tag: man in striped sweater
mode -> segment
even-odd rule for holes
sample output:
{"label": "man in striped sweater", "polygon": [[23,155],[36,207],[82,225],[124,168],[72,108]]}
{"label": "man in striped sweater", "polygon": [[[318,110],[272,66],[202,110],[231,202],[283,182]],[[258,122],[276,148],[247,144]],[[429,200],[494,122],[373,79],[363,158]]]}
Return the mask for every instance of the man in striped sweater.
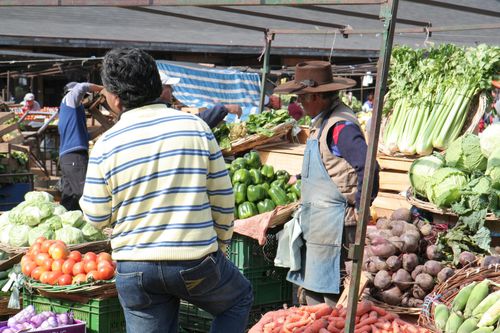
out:
{"label": "man in striped sweater", "polygon": [[159,73],[152,57],[138,49],[116,49],[108,52],[103,61],[101,77],[105,88],[103,92],[109,106],[121,115],[120,120],[96,142],[90,156],[84,192],[80,204],[88,221],[99,228],[111,225],[113,229],[112,240],[113,258],[118,261],[116,283],[120,301],[124,309],[128,333],[147,332],[177,332],[179,301],[184,299],[214,315],[211,332],[244,332],[253,299],[251,285],[225,256],[226,247],[232,238],[234,199],[230,181],[220,149],[209,127],[196,116],[177,111],[156,102],[162,89]]}

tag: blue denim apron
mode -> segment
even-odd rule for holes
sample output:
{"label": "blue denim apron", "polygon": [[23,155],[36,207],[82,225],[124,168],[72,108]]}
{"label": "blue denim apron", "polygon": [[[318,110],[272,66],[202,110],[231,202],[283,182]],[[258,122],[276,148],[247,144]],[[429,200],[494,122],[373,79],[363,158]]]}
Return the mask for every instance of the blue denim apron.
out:
{"label": "blue denim apron", "polygon": [[[301,190],[302,210],[300,218],[300,225],[303,233],[304,245],[301,249],[301,270],[288,272],[287,280],[308,290],[320,293],[338,294],[340,285],[340,260],[344,222],[344,217],[347,204],[345,197],[341,194],[336,185],[330,177],[322,161],[318,139],[307,139],[302,168],[302,185]],[[324,116],[317,138],[320,138],[328,116]]]}

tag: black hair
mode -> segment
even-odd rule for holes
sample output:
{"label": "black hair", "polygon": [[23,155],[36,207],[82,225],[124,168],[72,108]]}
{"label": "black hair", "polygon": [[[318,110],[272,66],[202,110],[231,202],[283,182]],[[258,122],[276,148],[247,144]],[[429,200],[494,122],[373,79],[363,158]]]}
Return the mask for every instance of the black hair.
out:
{"label": "black hair", "polygon": [[297,101],[297,97],[296,96],[292,96],[290,99],[290,103],[292,103],[296,101]]}
{"label": "black hair", "polygon": [[102,65],[101,76],[104,87],[110,92],[118,96],[125,109],[130,109],[140,107],[157,99],[161,94],[162,90],[162,86],[159,73],[154,59],[149,54],[142,50],[137,48],[132,48],[128,49],[111,49],[105,56]]}
{"label": "black hair", "polygon": [[319,93],[322,99],[326,99],[333,100],[339,97],[339,92],[337,91],[329,91],[327,92],[323,92]]}

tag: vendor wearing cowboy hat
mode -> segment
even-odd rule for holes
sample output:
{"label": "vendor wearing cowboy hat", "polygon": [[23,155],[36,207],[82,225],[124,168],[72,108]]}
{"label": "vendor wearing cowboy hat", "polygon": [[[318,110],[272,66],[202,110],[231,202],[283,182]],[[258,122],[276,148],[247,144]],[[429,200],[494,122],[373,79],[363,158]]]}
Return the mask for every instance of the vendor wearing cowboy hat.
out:
{"label": "vendor wearing cowboy hat", "polygon": [[[289,272],[287,280],[304,288],[307,304],[328,303],[332,305],[336,303],[341,292],[340,272],[347,257],[347,247],[354,242],[357,219],[357,211],[360,201],[367,146],[354,112],[339,100],[339,91],[353,87],[357,82],[348,78],[333,77],[330,63],[322,61],[306,61],[296,65],[294,80],[278,86],[273,92],[278,93],[295,93],[306,114],[312,118],[311,133],[305,149],[301,175],[302,207],[299,217],[303,243],[299,253],[294,256],[300,261],[300,268]],[[375,174],[373,199],[378,191],[378,167]]]}
{"label": "vendor wearing cowboy hat", "polygon": [[[224,104],[218,103],[210,108],[196,115],[208,124],[211,129],[217,126],[226,117],[228,113],[238,115],[236,116],[241,117],[242,113],[242,109],[240,105],[236,104]],[[166,103],[170,106],[172,102],[173,98],[173,91],[172,87],[180,82],[180,78],[171,77],[167,75],[162,71],[160,71],[160,76],[163,88],[159,100]]]}

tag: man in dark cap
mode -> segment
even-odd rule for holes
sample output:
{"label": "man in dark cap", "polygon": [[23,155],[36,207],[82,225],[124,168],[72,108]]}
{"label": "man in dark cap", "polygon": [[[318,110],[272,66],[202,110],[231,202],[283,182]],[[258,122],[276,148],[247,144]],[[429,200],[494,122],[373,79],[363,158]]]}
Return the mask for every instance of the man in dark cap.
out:
{"label": "man in dark cap", "polygon": [[89,139],[86,123],[86,119],[84,107],[82,101],[86,93],[91,92],[100,92],[104,87],[90,83],[84,83],[70,82],[64,88],[64,96],[60,105],[59,114],[58,130],[60,135],[59,162],[62,175],[61,180],[62,190],[61,204],[68,210],[80,210],[79,200],[83,192],[88,161]]}
{"label": "man in dark cap", "polygon": [[[297,64],[294,79],[277,87],[274,93],[291,93],[296,94],[306,113],[312,118],[311,133],[305,149],[301,175],[302,183],[301,193],[302,209],[299,217],[302,233],[303,245],[293,258],[300,258],[300,268],[289,272],[288,280],[304,288],[307,304],[313,304],[326,302],[332,305],[337,301],[340,293],[340,272],[347,256],[347,248],[354,240],[365,165],[367,146],[356,117],[352,110],[340,101],[339,90],[347,89],[354,86],[356,82],[348,78],[333,77],[330,63],[322,61],[308,61]],[[375,197],[378,190],[378,169],[372,197]]]}

